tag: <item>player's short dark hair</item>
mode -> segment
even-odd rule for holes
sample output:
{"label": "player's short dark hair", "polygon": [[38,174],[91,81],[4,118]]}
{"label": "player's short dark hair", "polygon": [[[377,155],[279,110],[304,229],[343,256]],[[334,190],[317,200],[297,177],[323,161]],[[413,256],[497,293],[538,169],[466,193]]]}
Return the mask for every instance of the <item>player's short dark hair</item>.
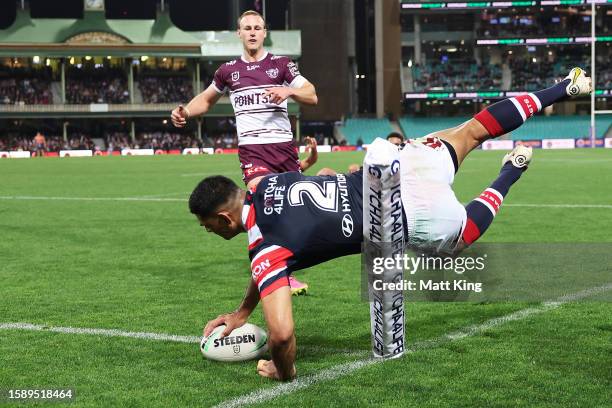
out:
{"label": "player's short dark hair", "polygon": [[403,135],[397,132],[391,132],[391,133],[387,135],[386,140],[388,140],[393,137],[396,137],[399,138],[403,143],[404,139]]}
{"label": "player's short dark hair", "polygon": [[237,28],[240,29],[240,24],[242,19],[248,15],[252,15],[260,17],[264,23],[264,28],[267,28],[267,24],[264,17],[258,12],[253,10],[247,10],[240,15],[237,20]]}
{"label": "player's short dark hair", "polygon": [[204,218],[209,216],[222,205],[227,202],[239,191],[239,187],[229,178],[220,175],[205,178],[196,186],[191,195],[189,201],[189,208],[191,212]]}

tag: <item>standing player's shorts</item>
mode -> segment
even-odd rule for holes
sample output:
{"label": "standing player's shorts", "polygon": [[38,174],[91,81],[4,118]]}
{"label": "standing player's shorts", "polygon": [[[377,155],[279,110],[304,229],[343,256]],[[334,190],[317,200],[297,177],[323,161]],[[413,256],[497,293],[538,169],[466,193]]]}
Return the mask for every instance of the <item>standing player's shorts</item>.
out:
{"label": "standing player's shorts", "polygon": [[409,140],[400,153],[401,173],[401,188],[402,202],[407,220],[408,236],[408,244],[410,248],[428,253],[448,254],[454,251],[462,233],[466,220],[466,211],[464,207],[457,199],[451,187],[457,167],[456,155],[452,146],[437,138],[425,137],[425,138]]}
{"label": "standing player's shorts", "polygon": [[243,180],[246,185],[253,178],[269,174],[290,172],[293,171],[300,171],[300,164],[295,145],[293,141],[288,142],[265,144],[251,144],[239,146],[239,158],[243,175]]}

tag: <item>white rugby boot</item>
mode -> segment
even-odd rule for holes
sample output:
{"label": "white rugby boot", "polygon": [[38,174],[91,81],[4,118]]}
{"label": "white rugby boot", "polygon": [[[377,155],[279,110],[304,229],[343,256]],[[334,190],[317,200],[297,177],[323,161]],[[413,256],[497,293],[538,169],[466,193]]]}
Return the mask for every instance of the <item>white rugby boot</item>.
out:
{"label": "white rugby boot", "polygon": [[569,96],[573,97],[578,96],[589,95],[592,91],[592,79],[586,76],[585,71],[579,67],[575,67],[570,71],[569,75],[564,78],[564,80],[570,79],[570,83],[566,86],[566,92]]}
{"label": "white rugby boot", "polygon": [[502,161],[502,166],[506,164],[509,161],[511,161],[513,166],[519,168],[523,168],[528,166],[532,159],[533,152],[531,147],[527,147],[523,145],[517,145],[512,151],[505,155]]}

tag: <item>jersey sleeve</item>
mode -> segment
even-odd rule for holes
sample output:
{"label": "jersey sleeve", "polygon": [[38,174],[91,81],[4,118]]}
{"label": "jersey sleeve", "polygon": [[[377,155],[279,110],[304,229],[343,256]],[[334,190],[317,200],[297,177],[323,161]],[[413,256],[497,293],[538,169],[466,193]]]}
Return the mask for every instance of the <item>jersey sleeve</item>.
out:
{"label": "jersey sleeve", "polygon": [[218,93],[223,94],[227,91],[227,89],[224,72],[223,67],[223,65],[217,69],[213,77],[212,84]]}
{"label": "jersey sleeve", "polygon": [[289,272],[287,262],[293,254],[289,249],[276,245],[269,245],[263,244],[255,250],[252,256],[251,266],[252,278],[257,285],[261,299],[278,289],[285,286],[289,286]]}
{"label": "jersey sleeve", "polygon": [[283,74],[283,81],[293,88],[300,88],[305,84],[307,80],[300,73],[298,67],[295,62],[294,62],[288,58],[283,57],[280,61],[281,67]]}

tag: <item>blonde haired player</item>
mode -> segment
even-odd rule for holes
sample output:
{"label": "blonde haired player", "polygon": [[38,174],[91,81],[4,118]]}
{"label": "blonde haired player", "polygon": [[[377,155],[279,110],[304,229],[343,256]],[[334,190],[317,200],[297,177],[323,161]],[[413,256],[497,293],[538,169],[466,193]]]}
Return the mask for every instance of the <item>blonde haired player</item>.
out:
{"label": "blonde haired player", "polygon": [[[188,118],[194,117],[207,113],[223,94],[228,92],[235,113],[238,138],[239,158],[244,180],[248,190],[253,187],[252,180],[263,175],[293,171],[301,171],[301,165],[297,154],[287,110],[287,99],[290,97],[298,103],[306,105],[316,105],[318,101],[314,85],[301,75],[296,64],[287,57],[273,55],[264,49],[263,44],[267,35],[266,22],[258,12],[249,10],[243,13],[238,19],[237,34],[243,45],[243,55],[222,65],[215,73],[212,82],[208,88],[191,100],[186,106],[180,105],[172,111],[171,120],[176,127],[184,127]],[[294,294],[305,294],[309,286],[291,277],[291,286]]]}

